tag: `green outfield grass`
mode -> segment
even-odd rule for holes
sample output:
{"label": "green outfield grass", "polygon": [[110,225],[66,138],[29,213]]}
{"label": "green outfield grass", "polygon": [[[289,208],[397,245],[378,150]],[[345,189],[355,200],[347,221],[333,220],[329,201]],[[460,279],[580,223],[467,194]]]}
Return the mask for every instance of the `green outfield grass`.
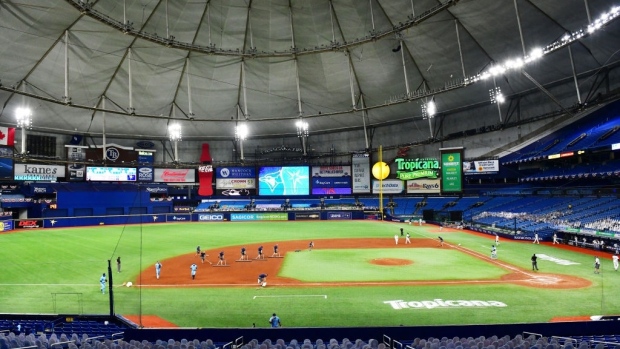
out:
{"label": "green outfield grass", "polygon": [[[157,315],[182,327],[252,327],[267,327],[268,316],[276,311],[286,326],[383,326],[543,322],[557,316],[620,314],[620,301],[617,296],[620,285],[620,274],[613,271],[610,258],[602,260],[602,275],[593,274],[593,256],[551,247],[502,239],[498,252],[499,260],[527,271],[530,267],[530,256],[535,253],[580,264],[561,265],[552,261],[539,259],[540,272],[578,276],[593,282],[588,288],[560,290],[526,287],[509,283],[462,285],[454,284],[407,286],[378,286],[332,287],[328,283],[310,287],[269,287],[262,289],[251,287],[184,288],[115,288],[116,314]],[[437,238],[438,227],[366,221],[324,222],[190,223],[33,230],[0,235],[0,313],[63,313],[108,314],[108,296],[100,294],[98,279],[107,269],[107,261],[122,257],[123,273],[113,275],[115,283],[135,281],[140,272],[157,261],[193,252],[197,244],[209,249],[235,245],[329,238],[379,237],[391,240],[400,227],[411,233],[414,245],[417,238]],[[454,250],[428,249],[374,249],[369,256],[366,249],[325,251],[318,248],[311,253],[287,254],[281,275],[304,280],[402,280],[400,274],[406,274],[405,280],[489,279],[502,276],[506,271]],[[462,248],[488,256],[493,240],[478,235],[445,230],[440,233],[448,244],[461,244]],[[370,265],[366,259],[382,257],[412,259],[413,265],[397,268]],[[493,301],[506,306],[472,306],[469,301]],[[450,300],[466,301],[463,306],[439,306]],[[407,306],[397,309],[392,305],[401,303]]]}

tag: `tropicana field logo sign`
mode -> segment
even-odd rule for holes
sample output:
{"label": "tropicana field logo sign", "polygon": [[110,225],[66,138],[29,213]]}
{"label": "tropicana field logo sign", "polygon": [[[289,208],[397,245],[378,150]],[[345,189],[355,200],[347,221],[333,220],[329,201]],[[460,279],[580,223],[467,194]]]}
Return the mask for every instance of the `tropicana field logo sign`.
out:
{"label": "tropicana field logo sign", "polygon": [[384,301],[383,304],[389,304],[394,310],[409,309],[424,309],[447,308],[467,308],[478,307],[476,308],[484,307],[507,307],[506,303],[491,300],[487,301],[475,300],[449,300],[436,299],[432,300],[412,301],[397,300]]}
{"label": "tropicana field logo sign", "polygon": [[394,160],[397,166],[397,178],[403,180],[411,180],[423,178],[429,178],[433,179],[437,178],[437,173],[440,168],[439,160],[435,158],[422,158],[410,159],[398,158]]}

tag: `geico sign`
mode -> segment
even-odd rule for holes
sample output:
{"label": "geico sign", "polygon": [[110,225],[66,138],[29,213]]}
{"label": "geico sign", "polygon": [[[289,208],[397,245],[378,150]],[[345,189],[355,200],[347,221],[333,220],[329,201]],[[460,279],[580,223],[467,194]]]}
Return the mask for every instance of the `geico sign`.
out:
{"label": "geico sign", "polygon": [[224,220],[224,215],[222,214],[200,214],[199,216],[199,220],[202,221],[220,221]]}

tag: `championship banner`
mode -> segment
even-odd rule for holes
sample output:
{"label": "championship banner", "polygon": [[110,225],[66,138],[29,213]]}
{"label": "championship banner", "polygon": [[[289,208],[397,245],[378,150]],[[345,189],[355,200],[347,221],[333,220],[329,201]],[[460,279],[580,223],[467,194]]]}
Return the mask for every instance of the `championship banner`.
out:
{"label": "championship banner", "polygon": [[195,169],[168,169],[156,168],[154,176],[154,182],[163,183],[196,183],[195,174]]}
{"label": "championship banner", "polygon": [[352,159],[352,194],[365,193],[371,193],[370,179],[371,181],[370,158],[368,154],[353,154]]}
{"label": "championship banner", "polygon": [[411,180],[407,181],[406,193],[411,194],[415,194],[419,193],[422,194],[433,193],[440,194],[440,179],[420,179],[418,180]]}
{"label": "championship banner", "polygon": [[457,148],[440,148],[441,158],[441,194],[463,193],[463,166],[462,162],[463,156],[463,150],[462,146]]}
{"label": "championship banner", "polygon": [[311,182],[313,195],[342,195],[340,194],[348,195],[352,193],[351,186],[351,166],[316,166],[312,168],[312,178]]}

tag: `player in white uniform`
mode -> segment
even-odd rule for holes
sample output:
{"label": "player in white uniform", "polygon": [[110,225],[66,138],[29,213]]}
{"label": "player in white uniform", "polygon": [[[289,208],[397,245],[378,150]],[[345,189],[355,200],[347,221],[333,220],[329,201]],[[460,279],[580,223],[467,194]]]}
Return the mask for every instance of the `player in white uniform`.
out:
{"label": "player in white uniform", "polygon": [[618,254],[614,254],[612,257],[614,269],[616,271],[618,271],[619,265],[619,258]]}
{"label": "player in white uniform", "polygon": [[594,273],[596,274],[600,274],[600,261],[598,257],[595,257],[594,269]]}
{"label": "player in white uniform", "polygon": [[495,238],[495,245],[498,246],[499,246],[499,237],[496,233]]}
{"label": "player in white uniform", "polygon": [[395,244],[398,245],[399,238],[397,234],[394,236]]}
{"label": "player in white uniform", "polygon": [[158,260],[157,263],[155,265],[156,274],[156,278],[158,279],[160,278],[160,274],[162,266],[162,265]]}
{"label": "player in white uniform", "polygon": [[538,244],[540,243],[539,241],[539,237],[538,233],[535,233],[534,238],[533,244],[534,242],[534,244]]}
{"label": "player in white uniform", "polygon": [[405,243],[407,244],[411,244],[410,238],[410,234],[408,232],[406,235],[406,239]]}
{"label": "player in white uniform", "polygon": [[554,231],[553,238],[553,244],[559,244],[557,237],[557,235]]}

